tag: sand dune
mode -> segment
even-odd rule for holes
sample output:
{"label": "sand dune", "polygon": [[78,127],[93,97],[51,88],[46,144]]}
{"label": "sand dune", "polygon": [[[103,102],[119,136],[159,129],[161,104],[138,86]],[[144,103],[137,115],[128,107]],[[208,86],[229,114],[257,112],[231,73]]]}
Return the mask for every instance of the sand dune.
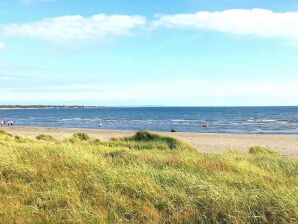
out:
{"label": "sand dune", "polygon": [[[195,147],[204,152],[223,152],[232,149],[237,149],[243,151],[247,151],[249,147],[257,145],[260,146],[267,146],[279,152],[285,156],[298,156],[298,135],[259,135],[253,134],[249,135],[235,134],[223,134],[195,133],[179,132],[175,133],[161,132],[157,132],[159,133],[176,137],[184,140],[194,145]],[[56,128],[47,128],[25,127],[5,127],[0,129],[2,129],[14,135],[27,136],[36,136],[40,134],[48,134],[58,139],[62,139],[68,137],[77,132],[84,132],[93,137],[99,137],[103,139],[108,140],[113,137],[120,137],[133,135],[134,131],[103,130],[93,129]]]}

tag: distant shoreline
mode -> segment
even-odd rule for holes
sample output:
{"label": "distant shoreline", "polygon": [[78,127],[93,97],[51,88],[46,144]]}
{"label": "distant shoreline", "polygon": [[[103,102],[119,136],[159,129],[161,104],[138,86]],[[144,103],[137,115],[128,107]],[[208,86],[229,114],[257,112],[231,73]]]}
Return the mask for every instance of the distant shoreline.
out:
{"label": "distant shoreline", "polygon": [[297,108],[298,106],[298,105],[286,106],[164,106],[160,105],[152,106],[148,105],[134,106],[105,106],[75,105],[24,105],[0,105],[0,110],[5,110],[26,109],[77,109],[108,108]]}
{"label": "distant shoreline", "polygon": [[103,106],[75,106],[77,105],[71,106],[58,106],[60,105],[54,106],[47,106],[39,105],[33,106],[35,105],[29,106],[20,106],[17,105],[13,106],[0,106],[0,110],[24,110],[29,109],[27,110],[38,109],[81,109],[104,108]]}

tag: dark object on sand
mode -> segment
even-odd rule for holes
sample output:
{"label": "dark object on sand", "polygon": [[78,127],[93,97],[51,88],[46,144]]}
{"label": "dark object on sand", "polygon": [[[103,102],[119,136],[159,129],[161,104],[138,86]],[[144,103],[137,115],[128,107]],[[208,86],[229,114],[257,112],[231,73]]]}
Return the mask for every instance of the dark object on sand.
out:
{"label": "dark object on sand", "polygon": [[172,129],[171,131],[172,133],[176,132],[176,130]]}
{"label": "dark object on sand", "polygon": [[202,126],[202,127],[207,128],[208,126],[207,122],[206,124],[205,122]]}

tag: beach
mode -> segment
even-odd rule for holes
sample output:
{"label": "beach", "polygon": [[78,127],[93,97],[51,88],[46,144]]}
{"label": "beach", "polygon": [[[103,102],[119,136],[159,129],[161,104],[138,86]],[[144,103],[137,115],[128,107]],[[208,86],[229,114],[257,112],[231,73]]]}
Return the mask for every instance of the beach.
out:
{"label": "beach", "polygon": [[[166,132],[154,132],[164,135],[172,136],[183,140],[190,143],[198,149],[203,152],[221,153],[230,150],[238,150],[243,152],[247,152],[251,146],[262,146],[269,147],[277,151],[284,156],[294,157],[298,157],[298,135],[251,134],[225,134],[201,133],[179,132],[174,133]],[[57,128],[35,127],[3,127],[0,129],[15,135],[29,137],[34,137],[41,134],[45,134],[50,135],[60,140],[69,137],[75,133],[84,132],[94,138],[99,138],[104,140],[108,140],[114,137],[124,137],[133,135],[135,131],[110,130],[92,129],[66,128]]]}

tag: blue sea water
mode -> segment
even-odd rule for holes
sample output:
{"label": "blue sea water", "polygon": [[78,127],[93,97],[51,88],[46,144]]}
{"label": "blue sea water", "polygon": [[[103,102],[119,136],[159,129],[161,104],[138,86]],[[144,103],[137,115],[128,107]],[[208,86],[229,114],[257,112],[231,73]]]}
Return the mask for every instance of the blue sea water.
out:
{"label": "blue sea water", "polygon": [[[183,132],[233,133],[261,133],[290,134],[298,134],[298,107],[141,107],[137,108],[111,107],[103,107],[105,108],[65,109],[41,109],[9,110],[0,110],[0,120],[4,119],[13,120],[15,125],[20,126],[51,127],[93,128],[99,128],[100,122],[103,129],[136,130],[144,130],[169,131],[172,129]],[[201,127],[207,122],[208,127]]]}

